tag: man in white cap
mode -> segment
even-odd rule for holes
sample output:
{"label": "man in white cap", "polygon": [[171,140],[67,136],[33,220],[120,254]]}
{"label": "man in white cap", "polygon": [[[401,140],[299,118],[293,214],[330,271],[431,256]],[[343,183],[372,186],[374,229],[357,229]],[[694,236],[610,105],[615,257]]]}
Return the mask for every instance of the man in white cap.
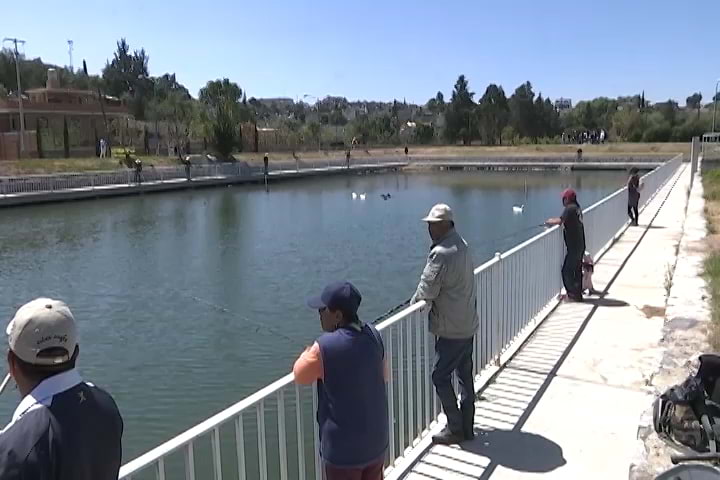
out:
{"label": "man in white cap", "polygon": [[[432,244],[430,252],[417,289],[412,299],[413,303],[424,299],[430,306],[429,328],[436,338],[435,348],[436,356],[432,379],[447,419],[447,428],[433,438],[434,443],[453,444],[474,438],[473,424],[475,392],[474,392],[472,359],[474,338],[478,325],[473,259],[467,243],[455,230],[452,210],[447,204],[436,204],[422,221],[427,222]],[[460,408],[451,380],[453,371],[457,373],[461,392]]]}
{"label": "man in white cap", "polygon": [[83,382],[75,366],[79,351],[76,326],[73,315],[65,303],[47,298],[38,298],[21,307],[7,326],[9,349],[7,356],[10,374],[23,397],[7,427],[0,432],[0,479],[87,480],[117,480],[121,461],[121,441],[123,422],[115,402],[109,394],[91,384]]}

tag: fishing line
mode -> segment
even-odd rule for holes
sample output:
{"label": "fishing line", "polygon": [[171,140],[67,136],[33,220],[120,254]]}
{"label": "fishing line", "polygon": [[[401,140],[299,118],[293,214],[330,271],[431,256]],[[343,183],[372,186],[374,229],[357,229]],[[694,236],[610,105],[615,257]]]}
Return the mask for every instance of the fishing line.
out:
{"label": "fishing line", "polygon": [[529,232],[535,229],[546,227],[544,224],[537,224],[526,227],[517,230],[494,238],[493,239],[485,240],[470,247],[480,247],[495,244],[501,241],[510,239],[525,232]]}

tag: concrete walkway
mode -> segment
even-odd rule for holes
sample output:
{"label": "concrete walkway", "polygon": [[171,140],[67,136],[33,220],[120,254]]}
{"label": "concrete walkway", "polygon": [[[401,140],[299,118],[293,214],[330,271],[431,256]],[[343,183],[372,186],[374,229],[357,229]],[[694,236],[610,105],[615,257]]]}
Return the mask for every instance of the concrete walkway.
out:
{"label": "concrete walkway", "polygon": [[526,343],[482,392],[477,405],[475,423],[478,436],[460,447],[435,446],[426,451],[402,478],[415,480],[556,478],[561,479],[627,479],[636,444],[638,419],[654,398],[647,386],[660,361],[663,318],[669,284],[668,273],[674,264],[683,223],[690,173],[685,164],[640,215],[641,227],[629,228],[598,262],[593,279],[596,288],[606,292],[602,299],[590,299],[584,304],[562,303],[539,327]]}

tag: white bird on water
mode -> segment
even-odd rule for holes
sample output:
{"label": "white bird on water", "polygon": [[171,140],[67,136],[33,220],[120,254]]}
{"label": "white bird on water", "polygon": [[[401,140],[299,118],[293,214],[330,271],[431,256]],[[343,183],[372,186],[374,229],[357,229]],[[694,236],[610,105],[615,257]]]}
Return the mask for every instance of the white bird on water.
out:
{"label": "white bird on water", "polygon": [[357,199],[357,194],[356,192],[352,192],[352,199]]}
{"label": "white bird on water", "polygon": [[365,193],[361,193],[359,196],[360,200],[364,200],[366,199],[366,195]]}
{"label": "white bird on water", "polygon": [[525,189],[525,203],[524,203],[520,205],[513,205],[512,209],[514,214],[519,214],[523,213],[525,205],[526,202],[527,204],[527,180],[525,180],[524,191]]}

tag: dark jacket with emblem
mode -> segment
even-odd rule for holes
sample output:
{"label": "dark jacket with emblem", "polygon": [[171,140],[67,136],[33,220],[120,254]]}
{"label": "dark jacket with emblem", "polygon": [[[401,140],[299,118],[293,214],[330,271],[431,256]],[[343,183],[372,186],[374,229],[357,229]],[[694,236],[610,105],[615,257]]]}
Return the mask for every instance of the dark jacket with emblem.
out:
{"label": "dark jacket with emblem", "polygon": [[10,424],[0,434],[0,480],[117,480],[122,455],[121,446],[123,422],[115,402],[109,394],[94,385],[80,381],[73,386],[44,398],[33,398],[36,391],[24,399]]}

